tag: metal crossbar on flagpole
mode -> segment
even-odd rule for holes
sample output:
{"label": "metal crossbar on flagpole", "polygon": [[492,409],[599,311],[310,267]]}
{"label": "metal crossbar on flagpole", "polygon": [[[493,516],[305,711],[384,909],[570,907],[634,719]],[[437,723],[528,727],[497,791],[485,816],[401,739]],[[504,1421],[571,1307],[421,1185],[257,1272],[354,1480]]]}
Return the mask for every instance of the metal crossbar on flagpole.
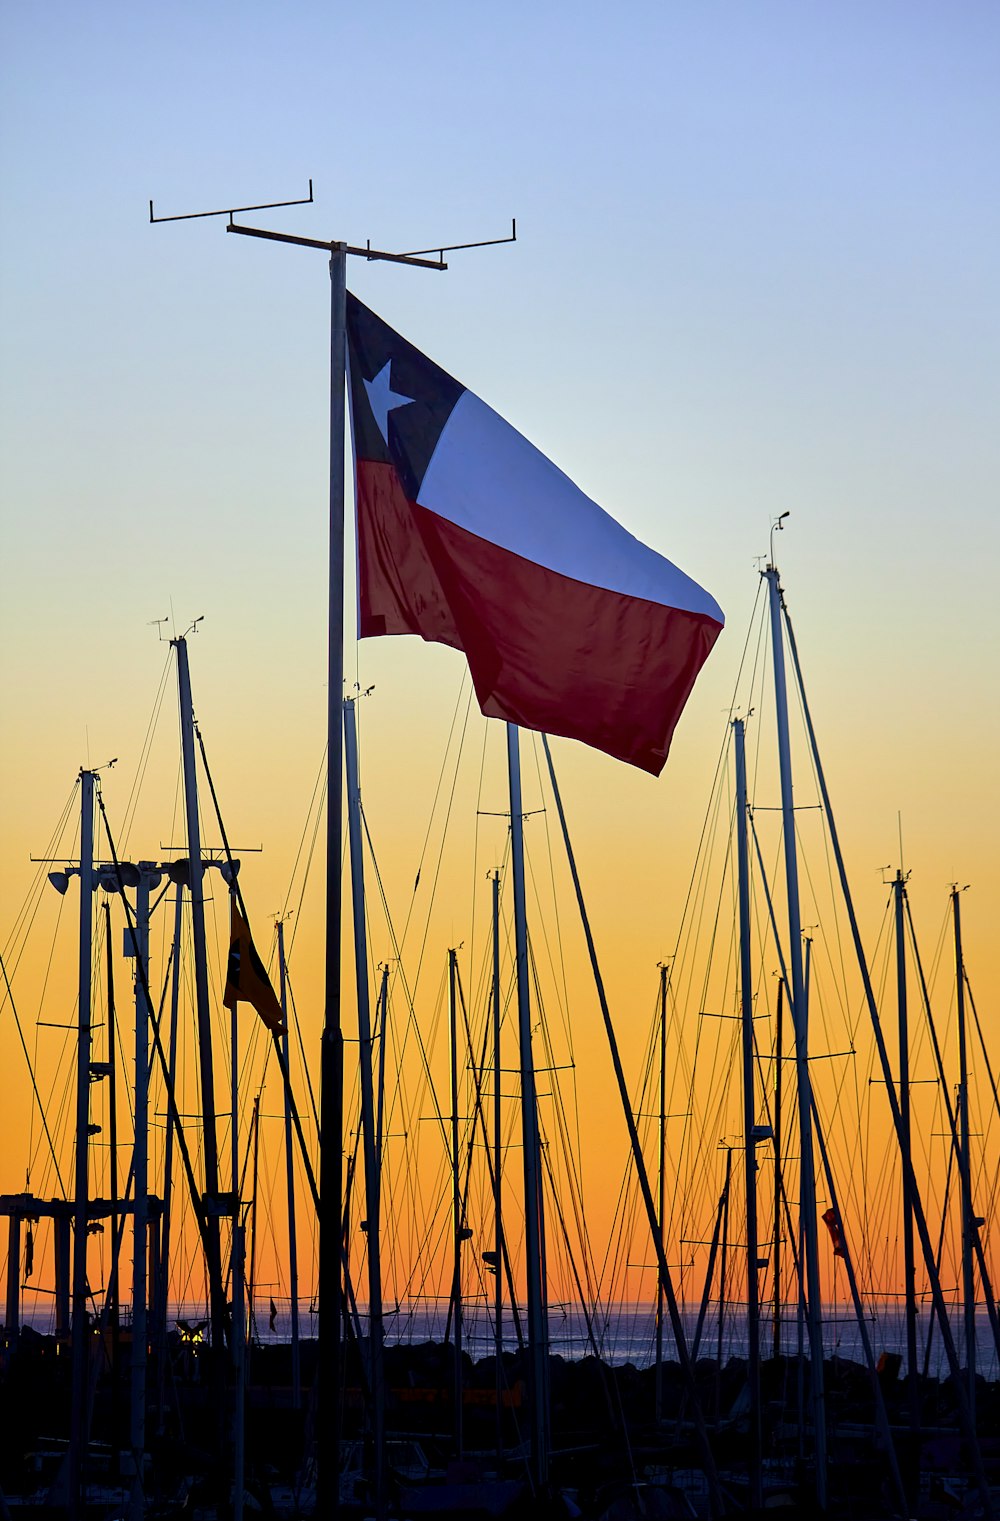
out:
{"label": "metal crossbar on flagpole", "polygon": [[308,198],[157,218],[150,199],[150,223],[227,216],[226,231],[276,242],[318,249],[329,255],[331,315],[329,503],[330,512],[328,660],[325,1002],[321,1051],[318,1377],[317,1516],[339,1516],[339,1457],[342,1420],[341,1378],[343,1150],[343,1040],[340,999],[342,895],[341,841],[343,830],[343,733],[341,711],[344,676],[343,626],[344,604],[346,333],[346,257],[446,271],[445,253],[516,242],[516,220],[512,218],[509,236],[398,253],[333,240],[327,241],[235,223],[234,216],[254,211],[313,203],[313,183],[310,178]]}
{"label": "metal crossbar on flagpole", "polygon": [[275,209],[283,207],[308,204],[313,203],[313,181],[310,177],[308,197],[272,203],[259,203],[254,205],[157,217],[154,213],[154,204],[152,198],[149,203],[150,215],[149,219],[151,224],[166,222],[197,219],[225,215],[231,219],[235,215],[263,209]]}

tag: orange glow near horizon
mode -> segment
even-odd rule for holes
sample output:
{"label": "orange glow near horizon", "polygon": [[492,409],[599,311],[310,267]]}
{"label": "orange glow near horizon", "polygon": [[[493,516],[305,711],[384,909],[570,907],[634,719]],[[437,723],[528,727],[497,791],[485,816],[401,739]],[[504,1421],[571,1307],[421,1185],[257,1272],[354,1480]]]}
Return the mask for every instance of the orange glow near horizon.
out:
{"label": "orange glow near horizon", "polygon": [[[450,1275],[446,951],[455,944],[476,1062],[487,1056],[478,1122],[468,1055],[462,1060],[462,1156],[470,1155],[466,1292],[476,1301],[493,1293],[480,1253],[493,1247],[492,1203],[482,1151],[492,1128],[492,1045],[486,1034],[490,981],[490,872],[506,868],[505,767],[500,725],[482,723],[459,670],[457,695],[434,743],[398,748],[382,691],[360,704],[365,812],[374,853],[365,863],[372,1011],[384,963],[390,965],[383,1198],[383,1280],[387,1305],[447,1298]],[[698,1304],[728,1148],[734,1149],[727,1295],[745,1301],[742,1127],[732,765],[727,724],[714,795],[704,819],[669,807],[670,764],[662,790],[577,747],[552,745],[654,1193],[657,1189],[658,984],[653,945],[670,964],[667,1065],[667,1250],[681,1299]],[[523,745],[535,1045],[547,1163],[550,1298],[575,1303],[577,1281],[604,1307],[655,1298],[653,1258],[540,746],[530,734]],[[867,1304],[892,1303],[902,1284],[899,1169],[881,1077],[820,814],[807,798],[809,766],[800,740],[797,830],[802,863],[802,924],[810,943],[812,1071],[848,1235]],[[61,899],[43,883],[48,864],[38,866],[9,971],[65,1185],[71,1180],[74,1065],[76,883]],[[296,867],[281,888],[265,855],[243,854],[241,880],[259,947],[278,986],[272,917],[284,912],[294,1013],[293,1085],[317,1161],[299,1034],[317,1099],[322,960],[322,839],[313,767],[312,802],[279,852]],[[253,1098],[261,1098],[255,1279],[258,1308],[288,1302],[281,1083],[261,1024],[246,1004],[239,1009],[239,1170],[250,1201]],[[141,791],[116,770],[101,776],[116,847],[122,857],[160,860],[183,853],[183,813],[167,662]],[[915,1168],[936,1242],[948,1171],[945,1119],[910,957]],[[502,914],[504,1179],[506,1220],[518,1292],[523,1292],[511,910],[505,885]],[[755,829],[781,936],[785,937],[777,784],[765,690],[756,692],[748,739]],[[229,1014],[220,1007],[228,939],[226,892],[215,872],[206,877],[219,1157],[224,1188],[231,1174]],[[20,1077],[8,1087],[3,1192],[61,1193],[30,1086]],[[753,949],[758,1121],[773,1124],[774,1024],[779,966],[755,860]],[[859,904],[892,1067],[896,1069],[895,968],[888,888],[875,879]],[[114,901],[111,947],[119,1032],[119,1192],[129,1169],[132,966],[120,955],[124,918]],[[181,960],[178,1100],[201,1179],[191,933],[185,923]],[[250,823],[252,782],[212,749],[217,726],[200,698],[195,665],[196,706],[235,853],[268,837]],[[922,951],[951,1083],[956,1072],[949,900],[942,893],[938,925]],[[346,1155],[357,1150],[358,1104],[349,863],[345,860]],[[178,1304],[204,1299],[204,1281],[190,1209],[179,1204],[170,1295]],[[153,920],[150,983],[167,1045],[174,891],[167,890]],[[987,1078],[976,1063],[972,1100],[983,1142],[976,1165],[976,1196],[990,1209],[997,1166]],[[315,1301],[316,1225],[300,1160],[296,1160],[300,1301]],[[93,1085],[92,1193],[109,1197],[107,1084]],[[45,1320],[53,1289],[51,1245],[45,1225],[36,1230],[35,1267],[24,1308]],[[95,920],[94,1018],[97,1049],[106,1041],[108,951],[101,908]],[[352,1277],[359,1304],[365,1303],[363,1160],[352,1178]],[[773,1146],[758,1147],[760,1256],[772,1256]],[[785,1004],[784,1153],[797,1158],[792,1024]],[[159,1193],[166,1115],[162,1077],[153,1070],[150,1191]],[[824,1295],[843,1305],[847,1282],[821,1225]],[[966,963],[976,981],[981,922],[974,893],[965,894]],[[48,850],[65,859],[79,848],[74,794]],[[942,1273],[958,1283],[954,1181]],[[108,1283],[108,1229],[90,1247],[92,1283]],[[4,1068],[26,1071],[10,1021],[2,1030]],[[782,1221],[783,1296],[792,1298],[792,1250]],[[293,826],[281,797],[263,809],[272,830]],[[218,845],[218,831],[203,787],[203,842]],[[792,1222],[797,1221],[795,1160],[784,1178]],[[918,931],[928,922],[922,894],[910,883]],[[762,1298],[774,1295],[770,1266],[759,1275]],[[415,651],[456,673],[456,659]],[[174,1199],[187,1192],[176,1157]],[[638,827],[642,808],[657,800],[647,828]],[[393,770],[401,753],[408,771],[402,787]],[[608,803],[580,816],[587,795]],[[821,1172],[819,1214],[830,1204]],[[98,854],[109,858],[98,819]]]}

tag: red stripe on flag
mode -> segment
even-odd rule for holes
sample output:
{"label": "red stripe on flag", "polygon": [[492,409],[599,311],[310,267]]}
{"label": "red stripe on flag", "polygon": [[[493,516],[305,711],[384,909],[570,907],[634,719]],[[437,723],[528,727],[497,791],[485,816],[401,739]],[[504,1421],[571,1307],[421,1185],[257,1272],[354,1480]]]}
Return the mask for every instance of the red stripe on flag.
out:
{"label": "red stripe on flag", "polygon": [[715,620],[578,582],[507,551],[406,500],[393,467],[357,461],[362,635],[409,632],[464,650],[484,714],[581,741],[657,775],[662,769],[678,719],[696,678],[721,629]]}
{"label": "red stripe on flag", "polygon": [[362,638],[387,634],[419,634],[427,641],[444,643],[461,650],[462,645],[437,574],[421,535],[416,509],[404,493],[396,469],[390,464],[358,460],[356,466],[358,561],[359,633]]}

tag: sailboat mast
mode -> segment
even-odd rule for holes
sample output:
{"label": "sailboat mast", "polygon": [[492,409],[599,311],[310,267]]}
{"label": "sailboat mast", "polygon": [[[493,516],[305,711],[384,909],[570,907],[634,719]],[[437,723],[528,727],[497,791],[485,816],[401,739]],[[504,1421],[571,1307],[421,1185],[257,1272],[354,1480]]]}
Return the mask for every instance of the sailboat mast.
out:
{"label": "sailboat mast", "polygon": [[[906,909],[911,941],[938,1077],[945,1108],[952,1145],[949,1152],[948,1181],[958,1151],[959,1143],[956,1118],[950,1101],[943,1060],[915,935],[908,899]],[[974,1217],[973,1245],[984,1299],[998,1357],[1000,1357],[1000,1323],[979,1229],[981,1221]],[[967,976],[963,979],[978,1028],[975,1006]],[[946,1184],[942,1224],[944,1228],[947,1211],[948,1188]],[[980,1043],[988,1065],[988,1056],[980,1029]],[[941,1248],[940,1241],[934,1261],[940,1262]]]}
{"label": "sailboat mast", "polygon": [[973,1257],[973,1238],[977,1227],[974,1220],[971,1181],[971,1162],[964,962],[963,958],[959,888],[954,887],[951,894],[953,912],[960,1081],[959,1096],[960,1175],[962,1230],[961,1241],[964,1321],[969,1410],[973,1427],[976,1419],[976,1356],[975,1291]]}
{"label": "sailboat mast", "polygon": [[781,591],[777,570],[770,564],[764,572],[768,584],[782,807],[791,982],[791,1008],[794,1031],[800,1134],[800,1219],[802,1223],[811,1368],[810,1375],[816,1466],[816,1496],[819,1509],[827,1508],[827,1456],[822,1327],[815,1178],[813,1152],[811,1081],[808,1050],[808,1016],[803,970],[797,856],[787,694],[781,612]]}
{"label": "sailboat mast", "polygon": [[728,1144],[725,1148],[725,1179],[721,1223],[721,1248],[718,1309],[717,1340],[716,1415],[719,1415],[718,1403],[721,1396],[721,1372],[724,1347],[725,1313],[726,1309],[729,1223],[732,1156],[732,1149]]}
{"label": "sailboat mast", "polygon": [[709,1506],[713,1514],[723,1514],[724,1502],[719,1486],[716,1467],[695,1384],[694,1369],[663,1245],[658,1232],[656,1208],[636,1125],[590,924],[548,740],[542,735],[546,763],[577,901],[604,1025],[643,1204],[657,1257],[681,1371],[691,1397],[695,1430],[708,1489]]}
{"label": "sailboat mast", "polygon": [[451,1114],[450,1118],[453,1234],[453,1267],[451,1293],[451,1310],[453,1330],[454,1375],[453,1382],[455,1455],[460,1459],[463,1454],[463,1391],[461,1259],[463,1210],[460,1177],[458,1087],[457,991],[457,954],[454,948],[448,950],[449,1049]]}
{"label": "sailboat mast", "polygon": [[234,1374],[233,1464],[233,1491],[232,1514],[233,1521],[243,1521],[244,1511],[246,1366],[245,1362],[246,1338],[245,1228],[237,1214],[234,1221],[231,1264],[233,1305],[232,1350]]}
{"label": "sailboat mast", "polygon": [[781,1354],[781,1250],[782,1144],[782,1091],[784,979],[779,977],[778,986],[775,1040],[774,1117],[774,1207],[773,1230],[773,1355],[776,1360]]}
{"label": "sailboat mast", "polygon": [[[168,1292],[169,1288],[174,1130],[168,1120],[165,1133],[162,1204],[161,1244],[157,1291],[158,1404],[161,1426],[165,1402],[167,1347]],[[176,1079],[180,977],[180,968],[184,886],[179,880],[175,885],[174,920],[171,977],[171,1005],[168,1062],[168,1087],[172,1088]]]}
{"label": "sailboat mast", "polygon": [[[293,1408],[299,1409],[301,1404],[301,1384],[298,1297],[298,1282],[294,1163],[290,1091],[290,1086],[286,1085],[284,1091],[284,1117],[287,1213],[289,1247],[289,1281],[291,1324],[291,1367]],[[286,1070],[290,1071],[290,1036],[288,1015],[287,982],[284,935],[284,922],[279,919],[277,927],[280,1003],[284,1028],[281,1037]]]}
{"label": "sailboat mast", "polygon": [[379,1035],[379,1062],[376,1117],[376,1156],[380,1182],[383,1159],[385,1101],[385,1087],[387,1047],[388,993],[389,965],[384,963],[380,982],[378,1027]]}
{"label": "sailboat mast", "polygon": [[[234,1001],[230,1010],[230,1073],[229,1077],[231,1112],[230,1149],[231,1201],[231,1252],[235,1252],[235,1237],[240,1221],[241,1187],[239,1149],[239,1094],[238,1025],[237,1014],[238,1004]],[[232,1274],[232,1263],[229,1268]]]}
{"label": "sailboat mast", "polygon": [[536,1089],[532,1049],[528,959],[519,730],[515,724],[506,724],[511,828],[511,848],[519,1031],[525,1219],[525,1245],[531,1378],[533,1479],[540,1491],[548,1480],[549,1449],[548,1396],[548,1328],[542,1265],[544,1258],[544,1225]]}
{"label": "sailboat mast", "polygon": [[145,1436],[147,1322],[148,1146],[148,1100],[149,1066],[148,1035],[150,1009],[148,996],[150,889],[160,881],[160,873],[150,869],[149,863],[141,862],[136,892],[134,944],[129,947],[135,958],[135,1072],[133,1164],[134,1178],[133,1233],[133,1294],[130,1405],[130,1443],[134,1467],[128,1512],[134,1521],[140,1521],[144,1512],[143,1467]]}
{"label": "sailboat mast", "polygon": [[742,1041],[747,1281],[748,1371],[750,1393],[750,1482],[751,1504],[756,1507],[762,1506],[761,1458],[759,1308],[757,1216],[755,1106],[750,895],[747,815],[748,803],[744,722],[737,718],[733,724],[735,748],[737,833],[739,896],[741,1025]]}
{"label": "sailboat mast", "polygon": [[905,1320],[907,1357],[907,1381],[911,1428],[915,1433],[919,1429],[920,1415],[917,1379],[917,1342],[913,1208],[911,1188],[912,1164],[907,980],[904,912],[906,895],[905,878],[900,868],[893,882],[895,921],[899,1063],[900,1144],[904,1154],[902,1174]]}
{"label": "sailboat mast", "polygon": [[115,1001],[112,946],[111,905],[106,899],[104,905],[107,989],[107,1030],[108,1120],[110,1229],[112,1245],[112,1253],[108,1276],[107,1309],[110,1320],[112,1343],[112,1378],[116,1387],[120,1374],[119,1355],[120,1302],[118,1169],[116,1052],[117,1040],[117,1013]]}
{"label": "sailboat mast", "polygon": [[81,803],[77,1087],[74,1204],[72,1328],[72,1395],[69,1464],[69,1504],[71,1518],[83,1515],[81,1485],[84,1453],[87,1437],[89,1332],[87,1312],[87,1254],[89,1203],[89,1147],[91,1067],[91,974],[93,931],[94,772],[80,770],[80,805]]}
{"label": "sailboat mast", "polygon": [[[658,1118],[658,1190],[657,1213],[659,1240],[665,1252],[666,1178],[666,1154],[665,1137],[666,1115],[666,1034],[667,1012],[667,965],[660,965],[659,1013],[659,1095]],[[663,1352],[664,1289],[663,1276],[658,1265],[657,1274],[654,1415],[657,1426],[662,1422],[663,1389],[662,1384]]]}
{"label": "sailboat mast", "polygon": [[365,915],[362,825],[356,706],[352,699],[343,700],[346,775],[357,998],[362,1135],[365,1173],[365,1226],[367,1246],[370,1372],[375,1478],[373,1502],[377,1517],[383,1510],[384,1441],[383,1322],[380,1256],[380,1184],[375,1130],[371,1019],[370,1014],[367,937]]}
{"label": "sailboat mast", "polygon": [[[254,1096],[251,1126],[252,1132],[252,1178],[250,1216],[250,1256],[249,1275],[246,1281],[246,1292],[249,1334],[253,1341],[257,1342],[256,1313],[256,1270],[259,1167],[260,1113],[260,1091]],[[238,1215],[237,1224],[241,1221]]]}
{"label": "sailboat mast", "polygon": [[493,1072],[494,1232],[495,1283],[494,1288],[495,1387],[496,1399],[496,1437],[498,1466],[501,1461],[503,1448],[502,1395],[503,1385],[502,1340],[503,1289],[502,1280],[503,1244],[501,1171],[502,1163],[501,1045],[500,916],[500,873],[495,870],[491,879],[492,915],[492,1007],[494,1068]]}
{"label": "sailboat mast", "polygon": [[702,1294],[690,1353],[692,1364],[696,1364],[699,1356],[704,1328],[707,1315],[715,1269],[724,1212],[727,1205],[727,1192],[729,1184],[729,1176],[727,1168],[723,1189],[718,1201],[702,1290]]}
{"label": "sailboat mast", "polygon": [[209,1285],[212,1344],[218,1357],[224,1344],[225,1307],[221,1290],[221,1254],[218,1206],[219,1184],[211,1025],[207,965],[202,861],[194,745],[193,712],[187,644],[184,636],[171,641],[176,649],[189,864],[188,884],[190,892],[203,1124],[203,1152],[206,1204],[206,1229],[205,1236]]}

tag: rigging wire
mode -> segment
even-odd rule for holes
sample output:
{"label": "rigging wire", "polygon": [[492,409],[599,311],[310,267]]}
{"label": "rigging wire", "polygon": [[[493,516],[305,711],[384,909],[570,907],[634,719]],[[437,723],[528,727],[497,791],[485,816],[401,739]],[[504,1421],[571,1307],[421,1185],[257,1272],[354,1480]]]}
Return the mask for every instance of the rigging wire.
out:
{"label": "rigging wire", "polygon": [[41,1123],[57,1178],[60,1191],[63,1198],[67,1197],[65,1184],[60,1171],[54,1142],[45,1117],[45,1111],[38,1088],[33,1064],[24,1037],[23,1030],[16,1006],[12,987],[2,953],[0,953],[0,967],[19,1039],[26,1062],[35,1102],[37,1103]]}
{"label": "rigging wire", "polygon": [[128,848],[140,793],[145,777],[152,751],[152,745],[166,693],[167,683],[172,665],[172,645],[168,649],[140,753],[129,796],[126,802],[120,834],[121,849],[125,852]]}
{"label": "rigging wire", "polygon": [[[405,944],[419,884],[428,848],[435,815],[444,780],[448,756],[450,751],[468,675],[467,668],[463,668],[462,676],[450,725],[426,828],[424,840],[418,861],[418,865],[400,941],[400,945]],[[459,746],[460,755],[468,720],[473,692],[470,688]],[[454,794],[454,779],[445,824],[446,829]],[[440,870],[440,855],[437,869]],[[416,977],[419,978],[419,963]],[[438,877],[435,873],[435,885]]]}
{"label": "rigging wire", "polygon": [[[325,806],[327,785],[327,759],[328,747],[324,745],[320,763],[295,858],[289,878],[289,883],[281,912],[283,920],[293,913],[294,921],[286,958],[291,957],[298,926],[301,921],[302,909]],[[302,855],[310,820],[315,808],[315,821],[309,843],[299,899],[295,909],[288,909],[292,888]]]}

